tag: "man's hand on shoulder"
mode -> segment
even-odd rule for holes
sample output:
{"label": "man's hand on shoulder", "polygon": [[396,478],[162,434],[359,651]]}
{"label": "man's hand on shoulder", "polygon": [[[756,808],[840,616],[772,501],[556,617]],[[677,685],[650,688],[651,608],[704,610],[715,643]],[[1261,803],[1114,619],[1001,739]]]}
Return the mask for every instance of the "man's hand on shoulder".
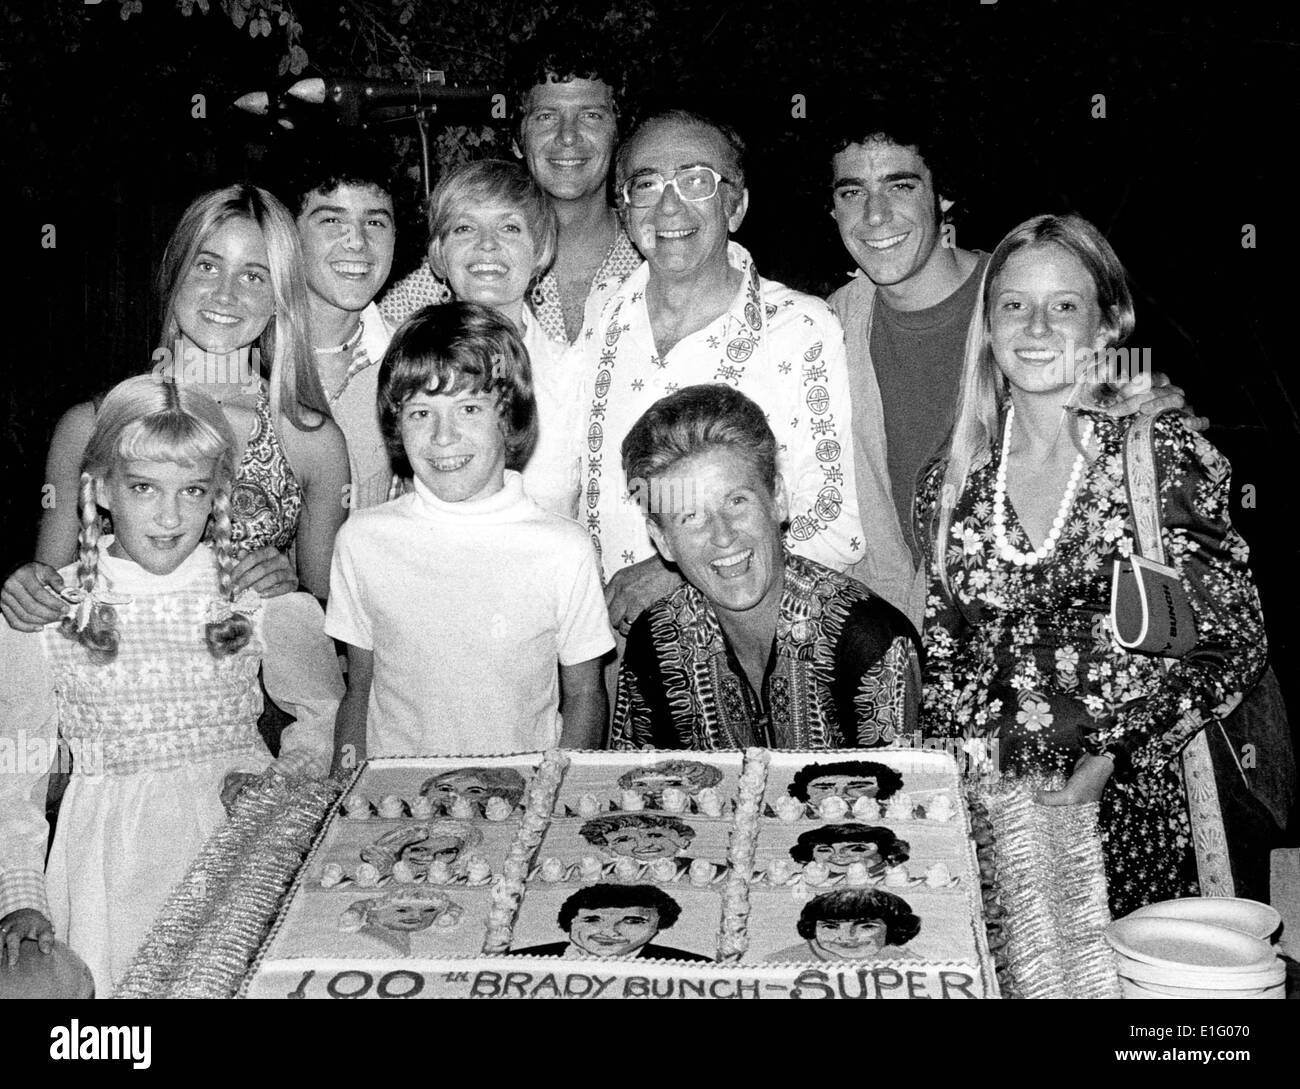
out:
{"label": "man's hand on shoulder", "polygon": [[1194,411],[1187,403],[1184,389],[1172,384],[1168,376],[1160,372],[1148,373],[1142,371],[1117,387],[1117,400],[1106,409],[1113,415],[1121,417],[1140,412],[1145,415],[1155,415],[1167,411],[1178,411],[1185,414],[1187,425],[1198,431],[1204,431],[1209,425],[1208,419],[1195,415]]}
{"label": "man's hand on shoulder", "polygon": [[631,565],[615,573],[606,586],[605,595],[611,625],[622,635],[626,636],[633,622],[651,605],[677,588],[683,581],[679,573],[666,565],[660,556],[656,555]]}

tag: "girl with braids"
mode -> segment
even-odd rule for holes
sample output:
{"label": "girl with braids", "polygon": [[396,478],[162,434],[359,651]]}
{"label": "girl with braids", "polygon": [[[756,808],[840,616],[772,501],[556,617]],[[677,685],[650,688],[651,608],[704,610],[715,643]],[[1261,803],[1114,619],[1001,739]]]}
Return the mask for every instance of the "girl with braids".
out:
{"label": "girl with braids", "polygon": [[[88,442],[81,472],[79,559],[61,572],[69,616],[35,634],[19,634],[0,624],[0,752],[18,760],[0,779],[0,957],[15,958],[23,938],[37,939],[47,951],[55,934],[90,964],[100,994],[106,995],[123,973],[158,909],[246,781],[269,767],[290,775],[322,775],[327,772],[342,681],[319,603],[303,592],[263,599],[252,590],[236,596],[231,492],[236,442],[216,402],[195,389],[143,375],[119,384],[104,400]],[[280,758],[273,761],[255,726],[262,707],[259,666],[268,694],[297,720],[283,733]],[[74,767],[46,862],[45,778],[57,759],[63,769],[70,750]],[[111,514],[115,534],[101,533],[101,514]]]}
{"label": "girl with braids", "polygon": [[[301,247],[292,216],[270,193],[251,185],[235,185],[200,195],[185,211],[166,248],[158,271],[157,287],[163,315],[160,345],[153,357],[155,373],[208,393],[219,405],[237,440],[230,514],[236,591],[252,588],[265,596],[290,592],[300,585],[322,599],[327,595],[334,535],[347,514],[343,499],[350,480],[344,436],[330,416],[308,337],[308,308]],[[34,632],[60,616],[58,568],[72,560],[78,540],[78,473],[99,405],[93,400],[68,409],[56,427],[49,449],[45,479],[54,487],[54,505],[44,511],[34,563],[23,566],[6,581],[1,602],[6,620],[18,631]],[[269,382],[259,373],[262,362],[269,364]]]}

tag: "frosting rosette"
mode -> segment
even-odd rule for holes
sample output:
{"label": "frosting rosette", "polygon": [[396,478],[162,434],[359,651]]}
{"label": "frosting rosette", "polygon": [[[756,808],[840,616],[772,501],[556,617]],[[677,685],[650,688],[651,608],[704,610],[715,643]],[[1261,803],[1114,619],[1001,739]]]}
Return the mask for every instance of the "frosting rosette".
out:
{"label": "frosting rosette", "polygon": [[715,818],[721,817],[723,813],[723,802],[721,796],[715,787],[709,786],[701,789],[696,796],[696,804],[700,814],[708,817]]}
{"label": "frosting rosette", "polygon": [[664,788],[661,797],[661,806],[663,810],[672,813],[682,813],[687,809],[689,802],[689,795],[681,788],[669,786]]}
{"label": "frosting rosette", "polygon": [[788,823],[793,823],[802,819],[805,813],[805,803],[793,797],[787,795],[777,798],[773,805],[773,810],[779,819]]}

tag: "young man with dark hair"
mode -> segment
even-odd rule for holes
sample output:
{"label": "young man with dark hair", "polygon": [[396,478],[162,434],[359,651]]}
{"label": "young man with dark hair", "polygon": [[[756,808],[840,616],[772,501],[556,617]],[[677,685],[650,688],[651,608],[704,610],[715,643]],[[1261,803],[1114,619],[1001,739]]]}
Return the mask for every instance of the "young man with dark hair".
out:
{"label": "young man with dark hair", "polygon": [[[900,608],[919,629],[923,620],[926,582],[912,528],[912,502],[921,470],[940,452],[954,422],[967,330],[981,285],[987,254],[958,248],[945,227],[954,194],[938,124],[878,106],[845,127],[832,158],[832,209],[842,242],[861,272],[827,299],[845,329],[860,510],[864,512],[865,553],[850,573]],[[1182,392],[1161,375],[1153,375],[1154,393],[1143,380],[1124,390],[1126,398],[1109,410],[1119,415],[1138,411],[1152,413],[1184,406]]]}
{"label": "young man with dark hair", "polygon": [[[862,272],[828,299],[845,328],[854,425],[852,429],[860,486],[873,485],[871,507],[860,489],[860,509],[874,511],[863,523],[867,538],[864,559],[850,572],[906,612],[919,628],[923,611],[924,584],[914,576],[920,553],[911,535],[911,506],[916,478],[947,437],[955,408],[966,333],[980,283],[982,254],[956,248],[943,233],[944,217],[951,204],[939,190],[924,154],[930,148],[905,120],[869,118],[841,140],[833,157],[832,212],[844,245]],[[887,480],[868,479],[873,471],[887,470]],[[882,491],[892,503],[878,502]]]}
{"label": "young man with dark hair", "polygon": [[340,499],[353,508],[370,507],[387,500],[392,471],[376,414],[378,366],[393,332],[373,301],[391,272],[396,234],[396,220],[388,173],[377,166],[381,152],[366,144],[342,137],[324,144],[321,152],[300,162],[285,195],[295,217],[303,252],[310,311],[311,335],[317,367],[333,415],[346,438],[352,477],[350,492]]}
{"label": "young man with dark hair", "polygon": [[516,151],[550,199],[560,225],[556,263],[535,289],[533,310],[552,339],[574,342],[583,327],[584,317],[641,264],[642,259],[625,232],[608,199],[608,177],[618,139],[617,65],[599,48],[588,46],[570,30],[544,39],[517,60],[514,78],[518,96],[517,107]]}

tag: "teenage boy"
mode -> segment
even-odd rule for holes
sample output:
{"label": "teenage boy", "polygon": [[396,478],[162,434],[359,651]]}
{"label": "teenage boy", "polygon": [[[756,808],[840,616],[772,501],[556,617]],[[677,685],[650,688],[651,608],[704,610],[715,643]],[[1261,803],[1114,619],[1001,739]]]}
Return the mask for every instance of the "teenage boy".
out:
{"label": "teenage boy", "polygon": [[395,334],[379,373],[380,426],[393,456],[403,455],[413,471],[413,491],[377,508],[353,513],[337,537],[325,632],[348,645],[349,690],[340,708],[336,733],[339,763],[344,765],[368,755],[460,755],[600,747],[608,709],[599,660],[614,644],[605,613],[594,549],[579,525],[540,509],[524,495],[517,466],[526,460],[537,431],[527,352],[515,328],[492,309],[473,303],[453,302],[414,314]]}

